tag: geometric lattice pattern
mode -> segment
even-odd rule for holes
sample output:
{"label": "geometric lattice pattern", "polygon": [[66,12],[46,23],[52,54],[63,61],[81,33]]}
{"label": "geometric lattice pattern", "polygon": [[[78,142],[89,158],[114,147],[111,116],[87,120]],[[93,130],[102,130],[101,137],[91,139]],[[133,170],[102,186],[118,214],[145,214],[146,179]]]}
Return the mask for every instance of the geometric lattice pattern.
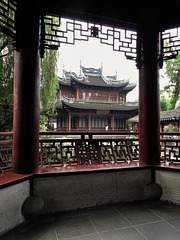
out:
{"label": "geometric lattice pattern", "polygon": [[[49,49],[58,49],[62,43],[71,44],[75,44],[76,41],[87,41],[93,37],[99,39],[100,43],[112,46],[113,50],[116,51],[124,52],[127,58],[135,60],[136,58],[136,50],[137,32],[128,30],[116,28],[88,22],[84,22],[70,19],[64,19],[61,21],[60,17],[55,17],[50,15],[46,15],[41,18],[41,47]],[[42,51],[43,53],[43,48]]]}
{"label": "geometric lattice pattern", "polygon": [[123,140],[113,140],[105,141],[107,140],[100,141],[101,156],[102,160],[103,163],[108,162],[124,162],[138,160],[139,158],[139,142],[134,140],[129,140],[125,139]]}
{"label": "geometric lattice pattern", "polygon": [[[39,163],[41,166],[46,165],[55,165],[59,166],[74,165],[97,164],[113,163],[124,162],[131,162],[139,160],[139,143],[138,139],[123,138],[125,139],[66,139],[39,139]],[[161,161],[165,162],[176,163],[180,163],[180,139],[161,139]],[[12,166],[12,140],[0,140],[0,172],[4,171]]]}
{"label": "geometric lattice pattern", "polygon": [[175,58],[180,50],[180,28],[176,28],[168,30],[167,30],[162,33],[162,46],[163,44],[162,51],[163,58],[164,60],[168,59]]}
{"label": "geometric lattice pattern", "polygon": [[98,142],[95,140],[86,141],[82,140],[83,141],[77,141],[77,155],[79,160],[79,164],[81,165],[88,164],[96,164],[101,163],[101,158],[100,156]]}
{"label": "geometric lattice pattern", "polygon": [[0,31],[1,31],[7,35],[15,39],[16,34],[15,27],[15,13],[17,6],[17,5],[16,1],[12,0],[0,0]]}
{"label": "geometric lattice pattern", "polygon": [[161,160],[165,162],[168,161],[166,162],[176,163],[180,163],[180,140],[177,140],[173,139],[173,140],[168,139],[170,140],[165,139],[167,140],[162,140],[161,149]]}
{"label": "geometric lattice pattern", "polygon": [[40,144],[39,142],[40,147],[39,152],[40,164],[43,165],[53,165],[57,164],[61,166],[67,165],[76,164],[78,163],[76,153],[75,147],[76,149],[75,141],[71,140],[70,141],[66,140],[67,141],[61,140],[40,140]]}
{"label": "geometric lattice pattern", "polygon": [[97,139],[89,140],[90,139],[84,140],[47,140],[49,139],[43,140],[41,138],[40,143],[40,153],[39,151],[40,163],[42,165],[53,165],[55,164],[63,166],[66,165],[78,165],[93,164],[122,162],[133,161],[138,160],[139,156],[139,146],[138,140],[133,140],[135,139],[129,140],[126,139],[122,140],[95,140]]}
{"label": "geometric lattice pattern", "polygon": [[2,172],[8,169],[9,168],[11,168],[12,164],[12,140],[3,140],[5,141],[0,141],[0,172]]}

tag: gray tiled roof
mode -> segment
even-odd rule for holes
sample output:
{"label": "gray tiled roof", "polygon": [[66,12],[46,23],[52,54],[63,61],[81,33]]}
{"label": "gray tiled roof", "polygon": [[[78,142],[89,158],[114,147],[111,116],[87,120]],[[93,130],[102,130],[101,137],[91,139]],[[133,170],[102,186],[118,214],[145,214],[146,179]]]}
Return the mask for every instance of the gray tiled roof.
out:
{"label": "gray tiled roof", "polygon": [[[180,120],[180,109],[176,109],[172,110],[166,111],[161,111],[160,114],[160,121],[175,121]],[[134,117],[128,120],[131,122],[139,122],[139,115],[138,115]]]}
{"label": "gray tiled roof", "polygon": [[97,103],[81,102],[77,102],[71,103],[63,101],[63,105],[73,108],[77,109],[81,109],[96,110],[105,110],[109,111],[113,110],[118,111],[129,111],[136,110],[139,108],[136,106],[129,106],[123,105],[116,103]]}
{"label": "gray tiled roof", "polygon": [[81,67],[82,72],[81,76],[79,76],[75,73],[74,72],[70,72],[64,71],[64,76],[63,78],[59,78],[59,83],[66,86],[71,86],[74,82],[74,84],[78,84],[88,86],[97,87],[116,88],[121,88],[121,90],[126,91],[130,91],[136,87],[136,84],[133,83],[129,84],[129,80],[117,80],[117,76],[108,76],[105,78],[102,73],[102,69],[101,68],[97,69],[93,68],[89,68]]}
{"label": "gray tiled roof", "polygon": [[172,121],[179,120],[180,118],[180,109],[173,109],[175,110],[165,111],[160,112],[160,117],[161,121],[169,121],[167,120]]}
{"label": "gray tiled roof", "polygon": [[126,87],[128,85],[129,81],[127,80],[117,81],[117,83],[113,83],[109,82],[109,83],[104,80],[102,76],[88,76],[88,79],[84,78],[84,80],[80,80],[74,76],[72,76],[72,79],[78,83],[81,84],[91,86],[96,86],[112,88],[119,88]]}

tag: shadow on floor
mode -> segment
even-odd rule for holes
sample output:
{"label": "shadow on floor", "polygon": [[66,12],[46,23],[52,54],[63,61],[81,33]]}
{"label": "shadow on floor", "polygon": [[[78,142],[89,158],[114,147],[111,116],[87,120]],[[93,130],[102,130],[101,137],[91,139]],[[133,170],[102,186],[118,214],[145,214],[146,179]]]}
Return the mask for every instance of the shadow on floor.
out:
{"label": "shadow on floor", "polygon": [[78,209],[78,210],[45,216],[41,216],[33,220],[27,221],[0,238],[2,240],[62,240],[66,239],[73,240],[173,240],[180,240],[180,207],[169,203],[160,201],[156,202],[144,201],[142,202],[124,203],[107,206],[102,206],[83,209]]}

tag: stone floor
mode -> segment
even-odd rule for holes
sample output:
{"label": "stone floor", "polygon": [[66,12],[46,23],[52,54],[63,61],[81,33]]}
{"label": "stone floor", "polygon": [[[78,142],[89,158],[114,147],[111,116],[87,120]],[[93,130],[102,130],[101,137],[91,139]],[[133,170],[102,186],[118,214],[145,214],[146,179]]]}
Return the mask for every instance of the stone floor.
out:
{"label": "stone floor", "polygon": [[74,240],[145,240],[180,240],[180,207],[164,202],[137,202],[133,203],[126,203],[107,206],[88,208],[81,210],[81,209],[74,211],[39,217],[37,219],[25,222],[4,236],[0,238],[2,240],[61,240],[65,239]]}

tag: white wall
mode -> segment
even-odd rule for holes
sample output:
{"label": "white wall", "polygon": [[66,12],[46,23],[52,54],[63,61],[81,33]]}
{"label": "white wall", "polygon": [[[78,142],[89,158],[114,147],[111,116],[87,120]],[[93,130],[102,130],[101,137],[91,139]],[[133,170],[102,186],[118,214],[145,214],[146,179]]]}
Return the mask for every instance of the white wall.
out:
{"label": "white wall", "polygon": [[170,171],[166,170],[156,170],[156,183],[160,184],[163,190],[163,194],[162,195],[161,200],[173,202],[174,203],[180,205],[180,172],[175,171],[171,170]]}
{"label": "white wall", "polygon": [[24,201],[29,195],[30,188],[30,184],[29,180],[22,182],[5,188],[0,190],[0,236],[17,225],[18,225],[24,221],[24,218],[21,213],[21,207]]}
{"label": "white wall", "polygon": [[147,169],[143,170],[142,169],[138,170],[134,170],[126,171],[127,170],[113,172],[93,173],[89,174],[89,173],[61,176],[41,178],[34,178],[34,194],[43,198],[44,202],[44,208],[42,212],[43,214],[53,212],[87,207],[104,204],[113,203],[123,201],[144,200],[144,187],[151,182],[151,171]]}

